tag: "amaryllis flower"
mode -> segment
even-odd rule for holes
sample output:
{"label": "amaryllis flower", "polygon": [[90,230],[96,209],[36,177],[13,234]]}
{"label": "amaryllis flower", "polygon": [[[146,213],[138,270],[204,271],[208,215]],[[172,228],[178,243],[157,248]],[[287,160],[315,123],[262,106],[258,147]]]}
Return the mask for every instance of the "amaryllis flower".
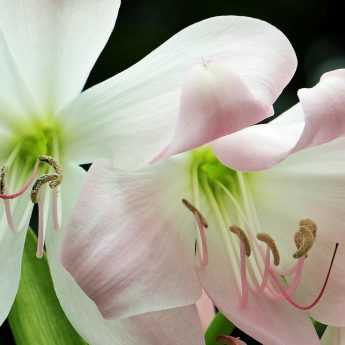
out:
{"label": "amaryllis flower", "polygon": [[[345,83],[344,72],[340,70],[325,75],[314,88],[301,90],[299,94],[299,103],[270,123],[251,127],[206,145],[134,171],[117,169],[111,161],[99,160],[91,168],[79,200],[67,228],[61,257],[66,268],[107,319],[118,319],[151,311],[184,306],[196,302],[203,287],[217,307],[239,328],[266,345],[312,345],[320,343],[309,316],[327,324],[345,326],[344,234],[345,168],[345,138],[335,138],[343,135],[345,112]],[[270,169],[254,172],[248,170],[269,166]],[[232,166],[221,163],[216,154],[225,162],[231,162]],[[214,88],[212,84],[208,90],[213,95]],[[235,112],[230,119],[237,122]]]}
{"label": "amaryllis flower", "polygon": [[[0,26],[0,69],[1,73],[0,114],[1,145],[0,150],[0,192],[4,205],[1,212],[2,231],[0,236],[2,261],[0,292],[0,322],[5,319],[15,296],[19,279],[21,258],[26,231],[34,202],[39,204],[38,256],[42,256],[46,237],[48,256],[56,290],[68,316],[81,333],[93,344],[114,344],[114,336],[128,338],[128,329],[132,329],[131,342],[144,344],[145,333],[147,344],[154,344],[156,335],[144,323],[163,323],[179,314],[181,329],[165,335],[167,339],[178,334],[186,334],[182,314],[184,307],[177,312],[150,315],[131,322],[117,324],[105,323],[97,310],[60,265],[57,255],[62,234],[51,231],[54,226],[57,230],[67,217],[84,177],[84,172],[78,165],[115,154],[116,161],[123,167],[143,164],[148,160],[164,155],[159,148],[167,147],[165,155],[236,130],[271,115],[273,102],[291,78],[296,66],[296,58],[290,43],[281,32],[265,22],[249,18],[227,16],[208,19],[185,29],[131,68],[104,82],[81,93],[83,86],[94,63],[105,44],[114,26],[120,2],[116,0],[55,1],[47,0],[3,1],[1,3]],[[168,144],[175,125],[182,119],[191,121],[193,114],[199,126],[185,124],[186,139],[193,138],[190,142],[179,142],[175,148]],[[69,311],[70,300],[66,305],[64,295],[79,294],[89,303],[87,312],[78,310]],[[199,320],[193,304],[185,309],[189,320]],[[198,127],[213,129],[205,138],[197,138]],[[180,97],[182,86],[190,96],[185,96],[184,108],[179,112]],[[235,123],[225,121],[235,113],[241,114],[241,120]],[[227,102],[220,99],[217,89],[220,84]],[[214,94],[209,93],[209,87],[214,88]],[[90,323],[100,330],[95,332]],[[219,108],[214,114],[214,104]],[[83,324],[85,316],[89,321]]]}

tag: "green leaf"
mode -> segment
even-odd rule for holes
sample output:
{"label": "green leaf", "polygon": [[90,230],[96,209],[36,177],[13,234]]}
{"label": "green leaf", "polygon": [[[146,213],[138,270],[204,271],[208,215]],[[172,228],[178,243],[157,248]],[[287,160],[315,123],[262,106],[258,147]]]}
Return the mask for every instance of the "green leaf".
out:
{"label": "green leaf", "polygon": [[9,315],[10,326],[14,336],[17,345],[87,345],[76,332],[66,318],[55,294],[46,257],[38,260],[35,255],[36,251],[37,238],[33,231],[29,230],[27,235],[22,264],[21,280],[19,290],[15,302]]}
{"label": "green leaf", "polygon": [[219,344],[216,339],[220,335],[230,335],[236,327],[221,313],[217,313],[215,317],[205,333],[205,339],[206,345],[219,345]]}

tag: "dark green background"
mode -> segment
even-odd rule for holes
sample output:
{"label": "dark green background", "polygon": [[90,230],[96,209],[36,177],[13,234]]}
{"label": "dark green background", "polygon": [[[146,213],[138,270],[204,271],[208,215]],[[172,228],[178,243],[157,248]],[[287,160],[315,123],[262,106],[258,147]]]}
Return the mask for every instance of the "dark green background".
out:
{"label": "dark green background", "polygon": [[[198,1],[194,0],[124,0],[121,8],[116,26],[111,38],[96,65],[88,80],[87,87],[104,80],[123,70],[139,60],[178,31],[191,24],[208,17],[220,15],[242,15],[256,17],[267,21],[281,29],[291,41],[297,53],[299,65],[296,75],[276,105],[276,112],[279,113],[297,101],[296,92],[299,88],[312,86],[319,78],[322,73],[328,70],[345,66],[344,27],[345,1],[285,0],[202,0]],[[7,323],[0,328],[0,344],[13,344],[11,333]],[[249,344],[255,344],[254,341],[247,340]]]}

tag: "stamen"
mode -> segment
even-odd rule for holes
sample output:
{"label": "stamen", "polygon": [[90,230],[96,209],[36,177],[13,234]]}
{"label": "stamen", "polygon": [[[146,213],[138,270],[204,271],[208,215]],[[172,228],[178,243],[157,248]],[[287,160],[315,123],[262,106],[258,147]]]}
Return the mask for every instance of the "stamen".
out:
{"label": "stamen", "polygon": [[[8,194],[4,193],[4,190],[0,195],[0,199],[13,199],[18,197],[24,193],[26,192],[26,191],[33,182],[37,176],[38,172],[38,168],[39,164],[40,163],[36,162],[33,172],[26,182],[25,182],[23,186],[19,191],[12,194]],[[3,185],[6,187],[6,184]]]}
{"label": "stamen", "polygon": [[[206,233],[205,229],[208,228],[208,224],[205,218],[197,208],[191,204],[188,200],[184,199],[182,199],[183,204],[185,205],[187,209],[191,211],[195,218],[199,229],[201,242],[201,249],[199,245],[198,247],[199,249],[199,253],[202,266],[206,266],[208,263],[208,251]],[[197,246],[197,242],[196,240],[196,244]]]}
{"label": "stamen", "polygon": [[45,233],[45,223],[44,204],[44,200],[45,196],[43,194],[43,196],[38,202],[38,235],[37,246],[36,257],[38,258],[42,258],[44,254]]}
{"label": "stamen", "polygon": [[7,168],[4,166],[3,166],[0,171],[0,194],[4,194],[6,193],[5,190],[5,181],[7,172]]}
{"label": "stamen", "polygon": [[52,214],[54,230],[59,230],[61,225],[61,221],[60,217],[61,213],[60,208],[60,203],[61,199],[60,199],[58,190],[56,189],[55,188],[52,192]]}
{"label": "stamen", "polygon": [[297,308],[301,310],[308,310],[314,307],[321,299],[325,291],[328,282],[335,258],[338,248],[339,244],[337,243],[336,243],[332,258],[324,283],[318,295],[313,302],[307,305],[301,305],[295,302],[281,285],[278,278],[273,274],[271,276],[273,280],[279,289],[284,298],[292,305]]}
{"label": "stamen", "polygon": [[251,248],[249,240],[246,234],[245,233],[240,227],[236,226],[230,226],[229,228],[231,232],[238,236],[238,237],[243,244],[244,244],[246,256],[248,256],[248,258],[251,254]]}
{"label": "stamen", "polygon": [[43,156],[39,156],[39,158],[38,158],[41,163],[45,163],[49,165],[54,169],[55,173],[62,176],[63,174],[63,169],[62,167],[53,157],[45,155],[41,155]]}
{"label": "stamen", "polygon": [[[31,195],[31,199],[33,203],[38,203],[38,198],[40,190],[47,182],[51,188],[56,188],[56,183],[59,179],[59,175],[55,173],[53,174],[47,174],[43,175],[36,180],[32,188]],[[57,183],[60,184],[60,182]]]}
{"label": "stamen", "polygon": [[293,255],[294,258],[301,258],[302,256],[306,256],[308,252],[312,247],[315,241],[317,228],[315,223],[309,219],[305,219],[300,221],[300,226],[299,230],[295,233],[294,239],[297,250]]}
{"label": "stamen", "polygon": [[258,233],[256,237],[257,237],[258,240],[264,242],[270,250],[273,256],[274,260],[274,265],[277,266],[280,264],[280,255],[277,247],[275,242],[270,235],[269,235],[265,233]]}

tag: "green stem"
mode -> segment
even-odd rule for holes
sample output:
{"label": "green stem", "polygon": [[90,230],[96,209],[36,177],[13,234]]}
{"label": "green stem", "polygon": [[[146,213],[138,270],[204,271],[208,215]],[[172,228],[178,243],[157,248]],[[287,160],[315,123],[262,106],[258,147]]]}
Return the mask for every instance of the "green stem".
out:
{"label": "green stem", "polygon": [[86,345],[70,324],[63,312],[56,297],[46,258],[38,259],[35,256],[37,241],[36,235],[29,229],[27,236],[23,256],[21,278],[19,289],[16,298],[15,302],[9,315],[9,322],[17,345]]}
{"label": "green stem", "polygon": [[206,345],[220,345],[217,341],[217,337],[221,335],[230,335],[236,327],[221,313],[217,313],[217,314],[208,328],[205,334],[205,339]]}

